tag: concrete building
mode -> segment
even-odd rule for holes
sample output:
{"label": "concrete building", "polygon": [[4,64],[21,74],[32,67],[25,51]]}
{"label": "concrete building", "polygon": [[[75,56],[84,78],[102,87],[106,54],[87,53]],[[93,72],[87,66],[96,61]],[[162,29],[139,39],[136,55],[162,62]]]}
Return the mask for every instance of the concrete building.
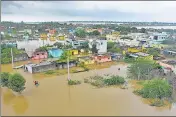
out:
{"label": "concrete building", "polygon": [[106,53],[107,51],[107,40],[105,39],[99,39],[95,40],[89,40],[89,48],[92,48],[92,45],[95,44],[96,44],[97,50],[98,48],[98,53],[101,54],[102,53]]}
{"label": "concrete building", "polygon": [[150,38],[149,36],[150,42],[152,44],[161,44],[162,42],[162,41],[166,40],[168,36],[167,33],[163,32],[161,33],[156,33],[150,34]]}

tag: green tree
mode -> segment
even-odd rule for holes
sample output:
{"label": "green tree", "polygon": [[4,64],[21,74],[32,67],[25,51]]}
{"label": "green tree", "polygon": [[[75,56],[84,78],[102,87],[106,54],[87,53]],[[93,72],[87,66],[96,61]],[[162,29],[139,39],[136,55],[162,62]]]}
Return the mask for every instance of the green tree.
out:
{"label": "green tree", "polygon": [[43,46],[38,48],[37,47],[36,51],[47,51],[47,46]]}
{"label": "green tree", "polygon": [[147,80],[148,78],[148,80],[152,78],[151,76],[151,72],[155,67],[155,63],[153,61],[141,59],[139,59],[137,60],[131,64],[128,68],[128,77],[132,79],[143,80]]}
{"label": "green tree", "polygon": [[8,72],[2,72],[1,75],[1,81],[0,82],[2,87],[8,87],[8,86],[10,75]]}
{"label": "green tree", "polygon": [[142,33],[146,33],[147,32],[145,28],[141,28],[140,32]]}
{"label": "green tree", "polygon": [[96,30],[91,33],[95,36],[101,35],[99,34],[101,33],[97,30]]}
{"label": "green tree", "polygon": [[147,51],[148,54],[155,56],[159,56],[160,52],[161,51],[155,48],[149,48]]}
{"label": "green tree", "polygon": [[99,53],[98,52],[98,50],[96,44],[93,44],[91,49],[93,54]]}
{"label": "green tree", "polygon": [[64,48],[64,45],[61,43],[58,42],[54,43],[54,45],[55,46],[60,49]]}
{"label": "green tree", "polygon": [[107,48],[108,52],[116,53],[120,53],[122,51],[120,47],[117,47],[117,44],[114,42],[108,42],[107,44]]}
{"label": "green tree", "polygon": [[60,60],[67,60],[68,56],[70,59],[71,55],[69,50],[65,50],[60,57]]}
{"label": "green tree", "polygon": [[5,35],[4,39],[8,39],[7,40],[11,39],[11,36],[9,34],[5,34]]}
{"label": "green tree", "polygon": [[86,37],[86,33],[84,29],[79,28],[79,29],[76,30],[75,33],[76,36],[81,38],[85,38]]}
{"label": "green tree", "polygon": [[141,95],[142,95],[143,98],[160,98],[158,99],[166,98],[170,98],[172,94],[172,89],[171,85],[169,85],[168,81],[160,79],[153,79],[149,81],[147,81],[144,83],[143,84],[143,88],[137,92]]}
{"label": "green tree", "polygon": [[108,42],[107,45],[107,49],[110,50],[110,49],[115,47],[116,43],[112,42]]}
{"label": "green tree", "polygon": [[[11,48],[10,48],[6,46],[4,46],[1,50],[1,62],[4,64],[10,63],[11,61]],[[19,50],[16,48],[12,48],[13,52],[13,54],[14,56],[19,54],[24,52],[23,51]]]}
{"label": "green tree", "polygon": [[69,45],[65,45],[64,44],[63,49],[70,49],[74,47],[70,44]]}
{"label": "green tree", "polygon": [[12,75],[11,76],[9,80],[9,88],[16,92],[21,93],[25,88],[25,83],[26,81],[22,75],[18,73],[16,73]]}

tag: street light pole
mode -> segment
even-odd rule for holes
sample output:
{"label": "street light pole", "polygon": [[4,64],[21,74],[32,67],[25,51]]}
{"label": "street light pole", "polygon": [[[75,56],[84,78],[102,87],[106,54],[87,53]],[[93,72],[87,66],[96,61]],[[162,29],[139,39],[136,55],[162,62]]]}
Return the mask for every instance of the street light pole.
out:
{"label": "street light pole", "polygon": [[13,51],[11,47],[11,51],[12,63],[12,69],[14,67],[13,58]]}
{"label": "street light pole", "polygon": [[70,73],[69,68],[69,56],[68,54],[67,61],[68,73],[67,80],[68,78],[68,82],[70,79],[70,75],[69,71]]}
{"label": "street light pole", "polygon": [[140,78],[140,70],[138,66],[138,81]]}

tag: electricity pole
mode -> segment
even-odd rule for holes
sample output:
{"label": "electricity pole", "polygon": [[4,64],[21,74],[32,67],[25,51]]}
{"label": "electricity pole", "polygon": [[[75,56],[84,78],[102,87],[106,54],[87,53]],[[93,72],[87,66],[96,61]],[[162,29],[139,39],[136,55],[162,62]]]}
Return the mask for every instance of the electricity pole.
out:
{"label": "electricity pole", "polygon": [[12,69],[14,67],[13,58],[13,52],[11,47],[11,51],[12,63]]}
{"label": "electricity pole", "polygon": [[70,73],[69,66],[69,54],[68,52],[67,62],[68,74],[67,79],[70,80],[70,74],[69,71]]}

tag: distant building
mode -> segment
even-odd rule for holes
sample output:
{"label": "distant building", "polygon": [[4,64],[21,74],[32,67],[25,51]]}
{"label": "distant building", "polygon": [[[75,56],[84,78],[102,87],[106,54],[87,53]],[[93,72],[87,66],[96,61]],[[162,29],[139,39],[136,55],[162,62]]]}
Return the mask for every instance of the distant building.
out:
{"label": "distant building", "polygon": [[108,55],[104,54],[100,54],[102,55],[97,55],[93,56],[93,57],[95,61],[95,62],[100,63],[108,62],[112,61],[111,58],[111,56],[107,54]]}
{"label": "distant building", "polygon": [[118,35],[110,34],[106,35],[107,42],[108,41],[113,42],[117,42],[120,38]]}
{"label": "distant building", "polygon": [[32,56],[32,60],[34,60],[47,59],[48,57],[48,53],[46,51],[42,51],[40,52],[39,50],[38,52],[34,52]]}
{"label": "distant building", "polygon": [[161,33],[155,33],[151,34],[150,38],[149,36],[150,42],[152,44],[160,44],[165,40],[166,40],[168,36],[167,33],[163,32]]}
{"label": "distant building", "polygon": [[124,37],[120,39],[119,38],[118,42],[120,45],[121,46],[131,46],[131,47],[135,46],[139,46],[140,43],[141,42],[135,39],[131,38],[127,37],[129,38]]}
{"label": "distant building", "polygon": [[153,55],[148,54],[140,52],[133,54],[129,54],[129,56],[135,58],[135,59],[142,58],[148,60],[153,60]]}
{"label": "distant building", "polygon": [[95,61],[92,57],[86,56],[82,57],[80,57],[78,58],[79,62],[85,64],[83,65],[94,64],[95,62]]}
{"label": "distant building", "polygon": [[24,29],[24,32],[28,33],[30,36],[32,34],[32,30],[30,29]]}
{"label": "distant building", "polygon": [[89,48],[92,48],[92,45],[95,43],[98,50],[98,52],[99,54],[104,53],[108,52],[107,51],[107,40],[105,39],[99,39],[95,40],[89,40]]}

